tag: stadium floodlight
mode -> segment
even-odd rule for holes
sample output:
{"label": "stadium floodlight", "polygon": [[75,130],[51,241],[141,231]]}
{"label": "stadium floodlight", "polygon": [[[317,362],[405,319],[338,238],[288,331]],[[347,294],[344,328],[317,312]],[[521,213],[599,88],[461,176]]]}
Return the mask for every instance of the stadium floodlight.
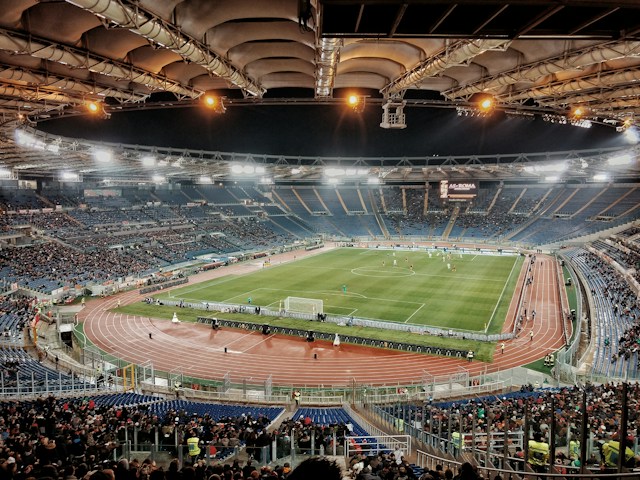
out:
{"label": "stadium floodlight", "polygon": [[640,134],[637,128],[635,127],[630,127],[625,130],[623,134],[626,141],[631,144],[637,144],[640,140]]}
{"label": "stadium floodlight", "polygon": [[558,182],[560,179],[561,178],[557,175],[553,175],[549,176],[546,176],[545,179],[546,182]]}
{"label": "stadium floodlight", "polygon": [[524,171],[530,173],[557,173],[565,171],[567,167],[567,162],[557,162],[557,163],[534,165],[529,165],[524,167]]}
{"label": "stadium floodlight", "polygon": [[112,151],[105,149],[98,149],[93,152],[94,159],[99,162],[104,163],[110,163],[113,159],[113,155]]}
{"label": "stadium floodlight", "polygon": [[67,172],[63,172],[60,174],[60,178],[62,181],[69,182],[79,182],[81,181],[80,176],[78,173],[71,172],[65,171]]}
{"label": "stadium floodlight", "polygon": [[355,168],[347,168],[345,171],[345,175],[348,176],[355,176],[357,173],[357,169]]}
{"label": "stadium floodlight", "polygon": [[263,166],[256,166],[255,169],[255,173],[258,174],[262,174],[266,173],[266,168]]}
{"label": "stadium floodlight", "polygon": [[152,181],[155,183],[163,183],[167,180],[166,179],[164,176],[160,175],[153,175],[152,177]]}
{"label": "stadium floodlight", "polygon": [[634,161],[634,157],[629,153],[624,153],[614,157],[610,157],[607,162],[611,166],[621,166],[630,165]]}
{"label": "stadium floodlight", "polygon": [[235,174],[238,174],[243,173],[243,166],[239,164],[233,164],[231,167],[231,172]]}
{"label": "stadium floodlight", "polygon": [[302,169],[298,168],[292,168],[290,172],[292,176],[293,175],[296,175],[302,172]]}
{"label": "stadium floodlight", "polygon": [[593,176],[593,181],[600,182],[607,181],[609,178],[607,174],[597,174]]}
{"label": "stadium floodlight", "polygon": [[51,143],[46,146],[46,150],[53,153],[59,153],[60,149],[60,145],[57,143]]}
{"label": "stadium floodlight", "polygon": [[212,184],[213,182],[212,178],[211,177],[206,175],[199,176],[198,183],[203,184]]}
{"label": "stadium floodlight", "polygon": [[347,105],[356,113],[362,113],[365,107],[366,100],[364,96],[354,94],[350,94],[347,98]]}
{"label": "stadium floodlight", "polygon": [[155,165],[156,161],[155,157],[150,155],[146,155],[146,156],[141,157],[140,162],[141,160],[142,165],[146,167],[151,167]]}
{"label": "stadium floodlight", "polygon": [[254,174],[255,172],[255,167],[251,165],[244,165],[242,168],[242,173],[247,174]]}
{"label": "stadium floodlight", "polygon": [[337,168],[328,168],[324,170],[325,175],[330,177],[343,176],[346,174],[345,169]]}

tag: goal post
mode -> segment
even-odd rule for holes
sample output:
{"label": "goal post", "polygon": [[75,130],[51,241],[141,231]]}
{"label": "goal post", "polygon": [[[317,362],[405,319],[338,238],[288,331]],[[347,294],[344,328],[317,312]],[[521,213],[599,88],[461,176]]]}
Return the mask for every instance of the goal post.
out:
{"label": "goal post", "polygon": [[321,299],[317,299],[298,297],[287,297],[284,301],[284,309],[288,312],[313,314],[324,313],[323,308],[323,302]]}

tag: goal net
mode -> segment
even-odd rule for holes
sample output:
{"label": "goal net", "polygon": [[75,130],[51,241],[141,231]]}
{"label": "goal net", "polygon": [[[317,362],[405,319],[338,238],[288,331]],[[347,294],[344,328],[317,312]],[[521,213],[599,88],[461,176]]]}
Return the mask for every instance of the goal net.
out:
{"label": "goal net", "polygon": [[314,314],[323,313],[323,301],[319,299],[315,299],[299,297],[287,297],[284,301],[284,308],[287,312],[304,313]]}

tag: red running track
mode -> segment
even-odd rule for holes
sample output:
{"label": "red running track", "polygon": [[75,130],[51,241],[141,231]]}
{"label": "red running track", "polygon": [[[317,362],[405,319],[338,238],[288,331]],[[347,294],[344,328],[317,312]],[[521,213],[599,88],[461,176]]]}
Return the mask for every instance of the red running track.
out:
{"label": "red running track", "polygon": [[[88,339],[101,349],[128,362],[140,364],[150,360],[156,370],[173,372],[204,379],[220,380],[228,373],[233,383],[245,380],[250,384],[263,383],[270,375],[274,384],[285,385],[319,385],[348,386],[354,381],[363,384],[392,384],[418,382],[426,369],[432,376],[459,372],[460,367],[468,370],[470,375],[507,369],[526,364],[558,349],[562,344],[562,315],[553,258],[538,254],[538,259],[533,267],[534,283],[524,291],[524,302],[529,312],[535,308],[537,315],[535,321],[526,321],[519,337],[506,342],[504,354],[498,343],[492,364],[466,360],[343,344],[336,348],[328,341],[307,342],[303,339],[227,329],[214,331],[209,326],[190,323],[172,323],[167,320],[125,315],[108,311],[116,306],[118,299],[123,303],[131,303],[143,299],[135,290],[104,299],[90,301],[79,315]],[[195,284],[216,275],[244,272],[259,266],[244,263],[211,272],[206,272],[191,279]],[[515,318],[516,301],[512,300],[508,318]],[[277,257],[274,261],[287,261],[293,258],[293,253]],[[527,261],[520,275],[526,275]],[[512,322],[505,322],[505,328],[512,328]],[[535,335],[530,339],[531,330]]]}

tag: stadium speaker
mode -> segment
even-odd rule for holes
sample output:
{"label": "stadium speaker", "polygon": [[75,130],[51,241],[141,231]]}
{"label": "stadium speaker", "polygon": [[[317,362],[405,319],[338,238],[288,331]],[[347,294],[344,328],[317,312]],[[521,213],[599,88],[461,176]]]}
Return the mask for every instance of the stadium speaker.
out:
{"label": "stadium speaker", "polygon": [[309,342],[314,342],[315,338],[314,336],[314,332],[312,331],[308,331],[306,341]]}

